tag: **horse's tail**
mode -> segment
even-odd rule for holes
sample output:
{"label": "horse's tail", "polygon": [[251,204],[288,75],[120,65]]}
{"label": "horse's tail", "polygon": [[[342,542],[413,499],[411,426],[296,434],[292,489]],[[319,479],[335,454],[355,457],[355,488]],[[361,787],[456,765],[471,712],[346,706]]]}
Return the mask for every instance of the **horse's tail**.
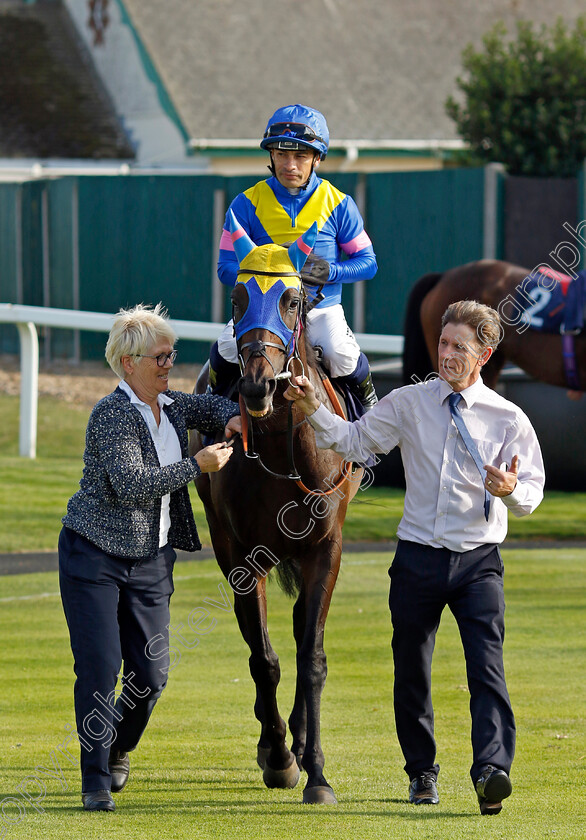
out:
{"label": "horse's tail", "polygon": [[300,590],[302,582],[302,574],[299,564],[296,560],[288,559],[279,563],[276,567],[279,586],[287,595],[292,597],[297,595]]}
{"label": "horse's tail", "polygon": [[404,324],[403,375],[403,384],[411,384],[415,381],[424,380],[431,370],[432,365],[427,348],[420,318],[420,309],[423,300],[430,290],[434,288],[443,275],[439,273],[431,273],[423,276],[416,283],[409,294]]}

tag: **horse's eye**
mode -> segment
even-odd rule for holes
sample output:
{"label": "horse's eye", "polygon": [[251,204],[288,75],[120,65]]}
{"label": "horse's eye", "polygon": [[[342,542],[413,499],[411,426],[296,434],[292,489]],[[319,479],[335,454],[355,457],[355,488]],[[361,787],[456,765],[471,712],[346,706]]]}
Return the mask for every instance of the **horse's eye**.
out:
{"label": "horse's eye", "polygon": [[300,298],[294,298],[296,299],[292,299],[288,307],[292,310],[296,310],[298,307],[300,302]]}

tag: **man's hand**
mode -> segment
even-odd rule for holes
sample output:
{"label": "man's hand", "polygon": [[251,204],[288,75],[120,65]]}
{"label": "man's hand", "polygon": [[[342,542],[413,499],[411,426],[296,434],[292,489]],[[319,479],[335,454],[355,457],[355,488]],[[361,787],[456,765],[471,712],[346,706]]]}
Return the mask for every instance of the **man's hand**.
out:
{"label": "man's hand", "polygon": [[511,462],[510,469],[503,471],[491,465],[484,465],[487,474],[485,482],[485,486],[489,493],[498,497],[503,497],[508,495],[513,492],[517,483],[517,477],[519,466],[519,460],[517,455],[514,455]]}
{"label": "man's hand", "polygon": [[227,440],[230,440],[233,435],[241,434],[242,430],[242,424],[240,415],[234,415],[228,422],[225,428],[225,435]]}
{"label": "man's hand", "polygon": [[309,379],[306,376],[302,375],[297,377],[293,377],[284,393],[285,398],[291,401],[295,402],[296,406],[302,410],[307,415],[311,415],[316,411],[320,404],[316,396],[315,390]]}

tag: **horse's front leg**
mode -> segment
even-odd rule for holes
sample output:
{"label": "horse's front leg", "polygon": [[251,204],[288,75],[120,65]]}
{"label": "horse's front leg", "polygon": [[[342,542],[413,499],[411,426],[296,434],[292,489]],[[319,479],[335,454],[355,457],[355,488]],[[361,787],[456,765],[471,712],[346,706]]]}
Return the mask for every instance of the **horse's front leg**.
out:
{"label": "horse's front leg", "polygon": [[271,645],[267,629],[265,579],[261,578],[252,592],[246,595],[235,595],[235,611],[242,634],[251,651],[249,662],[250,672],[256,687],[255,715],[261,724],[261,733],[259,741],[257,758],[259,765],[263,766],[263,779],[267,787],[292,788],[297,784],[300,774],[295,757],[286,744],[286,724],[279,714],[276,695],[280,676],[279,660]]}
{"label": "horse's front leg", "polygon": [[323,647],[324,627],[340,564],[341,546],[341,532],[338,538],[321,544],[318,556],[313,555],[310,563],[303,563],[303,587],[306,593],[305,626],[302,644],[297,653],[297,666],[299,679],[304,691],[307,717],[306,742],[301,765],[309,776],[303,795],[303,802],[309,804],[336,804],[337,800],[323,773],[325,761],[321,745],[320,724],[321,697],[327,676],[326,656]]}
{"label": "horse's front leg", "polygon": [[[298,766],[301,767],[306,743],[307,721],[307,711],[304,686],[297,668],[295,699],[289,719],[289,728],[293,737],[291,749],[295,756]],[[299,594],[293,609],[293,630],[297,653],[301,648],[304,639],[306,620],[306,597],[304,587]]]}

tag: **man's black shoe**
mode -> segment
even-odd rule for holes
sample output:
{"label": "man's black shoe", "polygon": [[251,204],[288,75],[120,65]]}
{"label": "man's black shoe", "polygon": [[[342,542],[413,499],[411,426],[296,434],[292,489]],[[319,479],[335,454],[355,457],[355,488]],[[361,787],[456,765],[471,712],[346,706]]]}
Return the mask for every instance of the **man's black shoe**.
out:
{"label": "man's black shoe", "polygon": [[115,804],[110,792],[111,791],[105,790],[92,791],[82,794],[83,809],[87,811],[115,811]]}
{"label": "man's black shoe", "polygon": [[409,802],[416,805],[425,804],[434,805],[439,803],[439,798],[436,784],[437,778],[435,774],[431,772],[424,772],[412,778],[410,782],[409,791]]}
{"label": "man's black shoe", "polygon": [[109,757],[108,766],[111,776],[111,790],[114,792],[120,792],[125,786],[129,777],[129,758],[128,753],[116,750],[112,748]]}
{"label": "man's black shoe", "polygon": [[482,770],[480,777],[476,780],[475,787],[478,799],[481,815],[499,814],[502,809],[502,800],[511,795],[512,789],[512,784],[506,772],[489,765]]}

